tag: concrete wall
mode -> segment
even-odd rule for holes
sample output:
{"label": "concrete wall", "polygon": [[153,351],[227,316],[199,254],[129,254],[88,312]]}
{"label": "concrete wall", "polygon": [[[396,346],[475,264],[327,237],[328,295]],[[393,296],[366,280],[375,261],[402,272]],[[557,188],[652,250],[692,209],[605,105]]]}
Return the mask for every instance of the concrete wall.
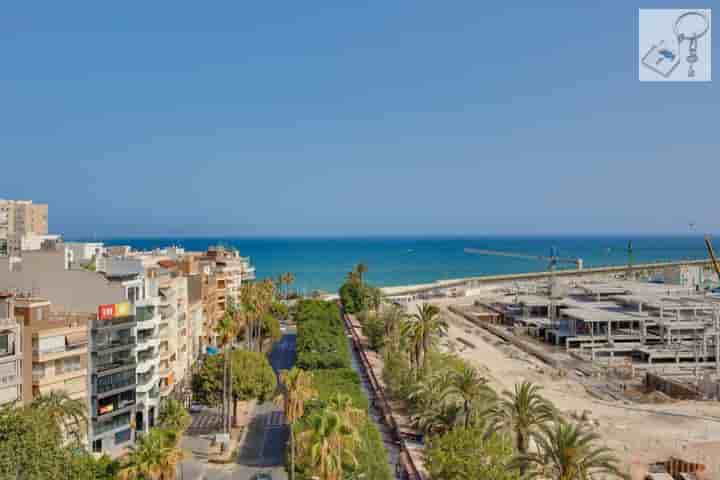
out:
{"label": "concrete wall", "polygon": [[665,377],[650,373],[646,373],[645,384],[646,392],[659,391],[673,398],[688,400],[696,399],[700,399],[700,393],[693,387]]}

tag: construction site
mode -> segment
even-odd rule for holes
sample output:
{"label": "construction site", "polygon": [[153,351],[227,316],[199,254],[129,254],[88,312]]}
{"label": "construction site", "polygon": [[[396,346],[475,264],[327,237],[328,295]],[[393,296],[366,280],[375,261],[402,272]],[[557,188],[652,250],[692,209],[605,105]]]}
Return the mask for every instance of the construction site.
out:
{"label": "construction site", "polygon": [[[469,280],[462,284],[400,293],[393,298],[408,308],[427,301],[440,305],[449,320],[450,328],[442,347],[474,362],[498,390],[511,390],[514,384],[527,379],[542,386],[546,396],[568,417],[584,423],[600,434],[606,446],[614,450],[635,479],[720,479],[720,294],[707,286],[719,284],[720,270],[709,238],[705,239],[710,259],[661,265],[631,265],[609,271],[582,270],[582,259],[563,259],[554,254],[543,258],[549,261],[548,271],[536,276]],[[467,254],[516,256],[507,252],[467,249]],[[575,263],[574,270],[555,270],[561,263]]]}

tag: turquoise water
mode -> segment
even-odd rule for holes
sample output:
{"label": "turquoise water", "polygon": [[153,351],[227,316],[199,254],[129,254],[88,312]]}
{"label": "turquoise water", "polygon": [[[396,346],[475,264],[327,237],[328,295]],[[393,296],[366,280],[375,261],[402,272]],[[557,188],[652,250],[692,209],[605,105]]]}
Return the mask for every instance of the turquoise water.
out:
{"label": "turquoise water", "polygon": [[[390,286],[431,282],[436,280],[474,276],[546,270],[548,264],[544,261],[490,256],[475,256],[464,253],[463,248],[471,247],[547,256],[552,246],[557,246],[560,256],[583,258],[586,267],[601,265],[627,263],[627,244],[630,237],[603,237],[461,237],[331,238],[117,238],[99,239],[110,245],[125,244],[141,250],[170,245],[179,245],[189,250],[205,250],[208,246],[220,243],[238,248],[243,256],[249,256],[256,267],[258,278],[275,277],[286,271],[294,272],[296,280],[294,286],[309,291],[316,289],[336,291],[348,271],[359,261],[369,265],[368,281],[379,286]],[[633,237],[634,264],[659,260],[702,258],[707,255],[701,236],[687,237]]]}

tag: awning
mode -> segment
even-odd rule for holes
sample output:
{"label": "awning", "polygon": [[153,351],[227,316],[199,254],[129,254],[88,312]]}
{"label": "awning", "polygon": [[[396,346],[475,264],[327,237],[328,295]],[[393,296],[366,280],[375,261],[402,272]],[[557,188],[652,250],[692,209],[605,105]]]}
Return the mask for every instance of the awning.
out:
{"label": "awning", "polygon": [[221,352],[220,351],[218,348],[212,346],[208,346],[206,349],[206,353],[209,355],[215,355]]}
{"label": "awning", "polygon": [[87,331],[82,331],[84,332],[74,333],[66,335],[66,344],[69,346],[76,346],[85,344],[88,342],[87,335]]}

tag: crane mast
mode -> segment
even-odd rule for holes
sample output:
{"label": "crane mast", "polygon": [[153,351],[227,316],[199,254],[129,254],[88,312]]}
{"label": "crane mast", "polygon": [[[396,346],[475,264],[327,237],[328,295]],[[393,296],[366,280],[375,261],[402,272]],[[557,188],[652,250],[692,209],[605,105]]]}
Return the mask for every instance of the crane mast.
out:
{"label": "crane mast", "polygon": [[705,235],[704,239],[714,269],[717,275],[720,281],[720,265],[716,257],[712,244],[710,235]]}

